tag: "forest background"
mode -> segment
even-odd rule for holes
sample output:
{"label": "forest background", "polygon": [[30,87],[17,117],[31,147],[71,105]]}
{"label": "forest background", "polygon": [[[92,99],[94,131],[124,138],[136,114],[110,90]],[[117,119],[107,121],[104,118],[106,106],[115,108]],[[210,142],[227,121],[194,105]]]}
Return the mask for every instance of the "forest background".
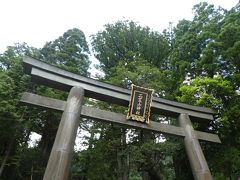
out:
{"label": "forest background", "polygon": [[[215,179],[237,179],[240,175],[240,60],[240,4],[228,10],[205,3],[201,3],[193,6],[194,20],[181,20],[174,28],[170,23],[168,28],[161,32],[153,31],[148,27],[144,27],[131,20],[123,20],[105,25],[103,30],[91,36],[91,49],[82,30],[76,28],[68,30],[56,40],[48,42],[41,48],[29,47],[26,43],[16,44],[7,48],[5,52],[0,55],[0,133],[0,179],[42,179],[46,165],[56,133],[61,114],[47,110],[31,107],[20,106],[19,99],[24,91],[65,100],[68,94],[44,86],[33,84],[28,76],[23,72],[22,61],[22,56],[27,55],[54,65],[74,73],[89,77],[91,73],[89,56],[91,51],[100,63],[97,68],[103,73],[95,78],[99,80],[129,89],[132,83],[146,87],[155,89],[155,96],[199,106],[214,108],[219,114],[212,122],[203,124],[194,124],[195,129],[219,134],[222,144],[216,144],[201,142],[202,147],[210,169]],[[111,124],[93,121],[89,119],[83,119],[79,128],[82,149],[75,152],[71,167],[71,179],[179,179],[193,179],[190,166],[186,156],[182,139],[144,131],[121,127]],[[86,99],[84,104],[117,112],[126,113],[127,109],[107,103]],[[151,120],[171,124],[177,124],[176,119],[152,114]],[[33,132],[42,136],[35,144],[31,144],[31,136]]]}

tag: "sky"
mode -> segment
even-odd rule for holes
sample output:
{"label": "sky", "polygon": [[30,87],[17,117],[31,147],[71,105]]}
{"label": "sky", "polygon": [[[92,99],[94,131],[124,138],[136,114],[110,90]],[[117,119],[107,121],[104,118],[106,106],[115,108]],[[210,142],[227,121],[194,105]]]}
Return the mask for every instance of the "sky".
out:
{"label": "sky", "polygon": [[[7,46],[11,46],[15,43],[21,43],[25,42],[30,46],[38,48],[43,47],[45,43],[56,39],[69,29],[78,28],[83,31],[88,39],[89,41],[89,36],[96,33],[104,28],[104,24],[112,23],[118,20],[129,19],[133,20],[144,26],[149,26],[152,30],[162,32],[163,29],[167,28],[171,21],[175,26],[179,20],[183,19],[192,20],[192,7],[200,2],[200,0],[0,0],[0,54],[4,52]],[[226,9],[230,9],[237,4],[239,0],[205,0],[210,4],[222,7]]]}

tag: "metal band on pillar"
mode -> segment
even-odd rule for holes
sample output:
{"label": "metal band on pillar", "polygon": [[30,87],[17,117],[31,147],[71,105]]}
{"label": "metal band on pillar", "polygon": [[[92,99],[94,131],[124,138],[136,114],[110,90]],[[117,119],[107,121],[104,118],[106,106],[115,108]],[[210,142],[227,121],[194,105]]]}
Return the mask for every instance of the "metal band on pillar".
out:
{"label": "metal band on pillar", "polygon": [[179,119],[180,126],[182,127],[185,133],[185,135],[184,142],[187,154],[189,159],[193,174],[195,180],[211,180],[213,179],[211,174],[207,163],[205,158],[198,140],[195,134],[192,124],[188,115],[186,114],[180,114],[178,119]]}
{"label": "metal band on pillar", "polygon": [[84,89],[80,87],[73,87],[70,91],[65,108],[64,112],[63,113],[52,150],[50,156],[44,176],[44,180],[64,180],[68,179],[71,159],[72,159],[73,149],[80,117],[82,105],[84,94]]}

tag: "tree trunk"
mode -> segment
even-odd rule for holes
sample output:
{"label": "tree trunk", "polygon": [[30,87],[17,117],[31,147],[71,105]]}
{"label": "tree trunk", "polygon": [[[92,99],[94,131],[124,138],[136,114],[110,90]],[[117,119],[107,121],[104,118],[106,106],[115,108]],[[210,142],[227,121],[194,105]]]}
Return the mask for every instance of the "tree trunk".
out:
{"label": "tree trunk", "polygon": [[1,177],[5,166],[10,154],[11,150],[13,146],[14,140],[14,138],[12,138],[8,147],[6,151],[5,156],[2,162],[0,169],[0,177]]}
{"label": "tree trunk", "polygon": [[94,124],[91,128],[90,126],[90,134],[89,143],[88,150],[92,149],[93,146],[93,142],[95,133],[95,129]]}
{"label": "tree trunk", "polygon": [[42,151],[42,155],[44,158],[48,157],[51,151],[55,137],[60,120],[56,117],[54,116],[53,112],[49,111],[47,111],[45,123],[43,129],[42,137],[39,143],[39,147],[40,147]]}
{"label": "tree trunk", "polygon": [[[144,156],[143,155],[146,164],[142,166],[142,179],[145,180],[161,180],[161,169],[160,164],[157,164],[157,162],[160,163],[158,159],[155,158],[156,156],[155,152],[148,152],[146,155],[145,152],[142,152]],[[153,133],[142,130],[140,132],[140,141],[142,146],[144,143],[148,143],[148,141],[154,141],[154,137],[155,138]]]}
{"label": "tree trunk", "polygon": [[118,152],[117,150],[117,155],[118,171],[118,179],[121,180],[128,180],[129,176],[129,156],[128,152],[124,151],[126,150],[126,130],[125,128],[121,128],[121,140],[120,144],[121,144],[120,148],[121,148]]}
{"label": "tree trunk", "polygon": [[33,180],[33,166],[32,164],[31,171],[31,180]]}
{"label": "tree trunk", "polygon": [[125,151],[126,149],[127,148],[126,145],[127,147],[126,136],[126,129],[124,128],[121,129],[122,133],[121,131],[122,135],[121,139],[122,141],[122,151],[124,151],[126,152],[125,153],[122,158],[123,162],[123,180],[128,180],[129,176],[129,153]]}
{"label": "tree trunk", "polygon": [[147,171],[143,171],[142,174],[142,180],[150,180],[150,179],[149,175]]}

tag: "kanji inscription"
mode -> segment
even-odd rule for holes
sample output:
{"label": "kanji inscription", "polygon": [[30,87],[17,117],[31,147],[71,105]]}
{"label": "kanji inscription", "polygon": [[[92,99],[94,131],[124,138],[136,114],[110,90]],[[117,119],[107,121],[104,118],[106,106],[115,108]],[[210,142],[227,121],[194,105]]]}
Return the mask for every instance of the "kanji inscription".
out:
{"label": "kanji inscription", "polygon": [[129,108],[127,118],[128,119],[134,120],[142,122],[149,123],[150,110],[151,106],[153,90],[141,87],[134,85],[132,85],[132,89],[130,99]]}

